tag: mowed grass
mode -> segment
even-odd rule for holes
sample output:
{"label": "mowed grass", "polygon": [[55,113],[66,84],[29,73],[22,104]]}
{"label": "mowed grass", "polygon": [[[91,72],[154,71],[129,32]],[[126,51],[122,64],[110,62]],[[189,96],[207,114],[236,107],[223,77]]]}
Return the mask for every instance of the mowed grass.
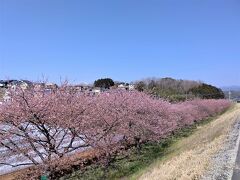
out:
{"label": "mowed grass", "polygon": [[186,148],[188,148],[188,143],[183,139],[185,139],[203,127],[207,126],[211,122],[219,117],[219,116],[215,117],[212,117],[201,121],[192,125],[179,130],[174,133],[167,138],[162,140],[160,143],[152,143],[144,144],[140,153],[138,153],[133,147],[130,151],[130,155],[126,157],[120,157],[122,156],[117,157],[116,161],[111,164],[107,171],[106,170],[104,174],[104,168],[94,165],[88,167],[86,171],[76,171],[69,175],[63,177],[60,179],[79,180],[83,179],[85,180],[116,179],[137,179],[147,171],[147,169],[157,163],[165,161],[177,155],[181,152]]}

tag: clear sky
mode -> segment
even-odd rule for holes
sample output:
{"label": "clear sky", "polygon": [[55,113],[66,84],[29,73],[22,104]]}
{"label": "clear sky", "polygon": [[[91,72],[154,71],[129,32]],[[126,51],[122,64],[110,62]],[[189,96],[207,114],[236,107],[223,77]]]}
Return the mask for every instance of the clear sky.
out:
{"label": "clear sky", "polygon": [[110,77],[115,80],[130,81],[148,77],[171,77],[179,79],[188,79],[199,80],[219,86],[234,85],[240,85],[240,0],[234,0],[0,0],[0,79],[9,78],[22,78],[32,80],[39,80],[43,75],[51,81],[59,81],[60,77],[69,79],[73,82],[91,82],[98,78],[105,77]]}

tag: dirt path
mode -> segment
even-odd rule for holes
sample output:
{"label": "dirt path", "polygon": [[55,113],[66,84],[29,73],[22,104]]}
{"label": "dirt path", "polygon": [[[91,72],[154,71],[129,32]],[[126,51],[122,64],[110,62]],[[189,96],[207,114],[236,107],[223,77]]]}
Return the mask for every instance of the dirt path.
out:
{"label": "dirt path", "polygon": [[238,147],[238,151],[237,158],[235,164],[235,166],[233,172],[232,180],[239,180],[240,178],[240,144]]}
{"label": "dirt path", "polygon": [[[176,179],[180,180],[201,179],[231,179],[232,171],[234,164],[236,156],[236,143],[239,136],[239,129],[240,125],[239,121],[240,113],[240,104],[236,105],[230,110],[219,117],[217,119],[206,125],[199,127],[197,131],[192,135],[184,139],[173,145],[173,149],[174,153],[166,157],[164,161],[158,162],[155,163],[144,172],[137,177],[137,179],[146,180],[160,180],[172,180]],[[221,167],[215,167],[216,162]]]}

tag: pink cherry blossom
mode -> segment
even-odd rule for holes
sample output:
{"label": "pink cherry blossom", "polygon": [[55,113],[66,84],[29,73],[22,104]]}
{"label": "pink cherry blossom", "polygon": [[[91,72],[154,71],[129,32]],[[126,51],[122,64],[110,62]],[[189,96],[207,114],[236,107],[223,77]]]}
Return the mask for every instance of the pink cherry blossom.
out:
{"label": "pink cherry blossom", "polygon": [[[47,164],[53,160],[59,159],[76,152],[85,150],[89,148],[102,150],[108,158],[118,152],[123,150],[125,146],[139,145],[146,142],[159,141],[177,129],[190,125],[207,117],[216,115],[229,107],[232,104],[226,100],[205,100],[197,99],[175,104],[171,104],[166,101],[153,98],[143,93],[134,91],[129,92],[117,90],[105,92],[95,96],[82,93],[69,88],[67,84],[63,85],[48,92],[44,88],[22,90],[20,87],[15,90],[9,90],[11,101],[3,103],[0,107],[0,147],[1,151],[0,164],[14,166]],[[7,157],[15,157],[19,160],[12,161]]]}

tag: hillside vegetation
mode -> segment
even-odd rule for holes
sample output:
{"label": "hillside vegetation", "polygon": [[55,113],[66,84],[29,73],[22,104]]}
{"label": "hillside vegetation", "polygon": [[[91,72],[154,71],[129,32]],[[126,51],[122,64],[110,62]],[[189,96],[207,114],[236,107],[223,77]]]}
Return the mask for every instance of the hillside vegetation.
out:
{"label": "hillside vegetation", "polygon": [[189,99],[199,98],[204,99],[220,99],[224,98],[224,94],[221,89],[217,88],[217,87],[200,82],[196,81],[184,80],[178,80],[171,78],[148,78],[150,79],[146,79],[139,81],[135,82],[135,87],[138,91],[142,91],[147,93],[153,96],[169,100],[170,101],[183,101]]}

